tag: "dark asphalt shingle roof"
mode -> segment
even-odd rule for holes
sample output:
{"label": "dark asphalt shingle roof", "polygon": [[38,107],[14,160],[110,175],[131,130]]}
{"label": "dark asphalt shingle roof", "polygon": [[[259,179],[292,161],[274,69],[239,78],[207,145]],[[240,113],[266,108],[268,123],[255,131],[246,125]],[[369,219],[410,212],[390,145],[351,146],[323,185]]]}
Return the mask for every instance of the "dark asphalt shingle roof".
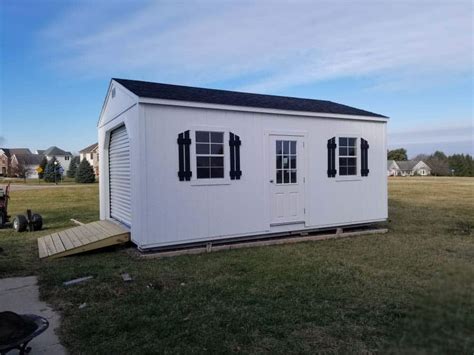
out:
{"label": "dark asphalt shingle roof", "polygon": [[41,155],[37,154],[33,154],[29,153],[31,154],[15,154],[15,156],[18,162],[25,165],[38,165],[41,163],[42,157]]}
{"label": "dark asphalt shingle roof", "polygon": [[2,149],[7,157],[10,157],[16,154],[32,154],[30,150],[27,148],[0,148],[1,149]]}
{"label": "dark asphalt shingle roof", "polygon": [[112,78],[116,81],[138,96],[140,97],[195,102],[248,107],[322,113],[365,116],[383,118],[387,118],[386,116],[329,101],[281,96],[258,94],[221,90],[183,86],[150,82],[122,79]]}
{"label": "dark asphalt shingle roof", "polygon": [[50,147],[42,153],[43,155],[48,156],[65,156],[67,155],[72,156],[71,152],[67,152],[55,146],[52,146]]}

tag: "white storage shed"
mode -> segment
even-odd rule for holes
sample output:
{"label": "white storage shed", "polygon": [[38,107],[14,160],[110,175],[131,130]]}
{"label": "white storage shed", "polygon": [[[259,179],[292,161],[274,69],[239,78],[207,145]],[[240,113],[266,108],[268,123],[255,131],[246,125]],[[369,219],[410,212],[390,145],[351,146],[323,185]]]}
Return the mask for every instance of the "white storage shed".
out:
{"label": "white storage shed", "polygon": [[244,93],[112,78],[98,124],[100,164],[100,218],[116,220],[131,229],[131,240],[142,250],[157,249],[234,239],[366,224],[384,221],[387,217],[386,130],[388,117],[328,101]]}

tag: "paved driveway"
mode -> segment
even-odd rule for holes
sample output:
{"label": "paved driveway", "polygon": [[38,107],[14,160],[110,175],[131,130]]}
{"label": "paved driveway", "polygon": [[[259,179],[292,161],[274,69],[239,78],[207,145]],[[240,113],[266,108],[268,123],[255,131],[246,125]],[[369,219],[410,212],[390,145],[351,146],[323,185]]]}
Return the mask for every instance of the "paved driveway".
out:
{"label": "paved driveway", "polygon": [[[44,317],[49,320],[50,325],[48,329],[33,340],[29,344],[32,348],[30,355],[41,354],[59,355],[66,354],[64,347],[60,343],[55,331],[59,326],[60,319],[59,315],[52,310],[47,304],[39,300],[39,292],[37,284],[37,278],[33,276],[28,277],[0,279],[0,311],[12,311],[20,314],[25,313],[36,314]],[[17,354],[19,351],[12,351],[7,354]]]}

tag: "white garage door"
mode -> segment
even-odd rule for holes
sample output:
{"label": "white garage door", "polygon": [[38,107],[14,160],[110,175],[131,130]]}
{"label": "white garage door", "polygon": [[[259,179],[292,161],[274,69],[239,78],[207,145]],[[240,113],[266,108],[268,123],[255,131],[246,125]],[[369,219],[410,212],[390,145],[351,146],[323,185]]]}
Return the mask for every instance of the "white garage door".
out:
{"label": "white garage door", "polygon": [[110,214],[112,218],[128,226],[131,226],[131,185],[130,181],[131,177],[130,158],[130,145],[125,125],[111,132],[109,151],[109,175],[110,197]]}

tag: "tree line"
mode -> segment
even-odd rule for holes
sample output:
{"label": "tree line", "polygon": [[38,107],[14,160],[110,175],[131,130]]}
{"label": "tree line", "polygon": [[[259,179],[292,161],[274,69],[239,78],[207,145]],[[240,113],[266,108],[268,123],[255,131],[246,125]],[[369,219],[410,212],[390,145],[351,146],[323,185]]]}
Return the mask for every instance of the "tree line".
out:
{"label": "tree line", "polygon": [[[431,174],[438,176],[474,176],[474,162],[472,156],[468,154],[454,154],[449,156],[441,151],[437,151],[431,155],[423,154],[417,155],[413,160],[417,161],[421,160],[427,164],[432,169]],[[404,161],[408,160],[407,154],[407,150],[403,148],[392,150],[387,151],[387,160]]]}
{"label": "tree line", "polygon": [[[66,176],[70,178],[74,178],[76,182],[81,183],[91,183],[95,182],[95,175],[93,167],[90,164],[85,157],[81,162],[79,156],[76,156],[71,159],[68,170],[66,172]],[[63,170],[60,164],[54,156],[49,161],[44,156],[39,166],[42,171],[38,174],[39,178],[47,182],[56,182],[61,181],[62,177]]]}

